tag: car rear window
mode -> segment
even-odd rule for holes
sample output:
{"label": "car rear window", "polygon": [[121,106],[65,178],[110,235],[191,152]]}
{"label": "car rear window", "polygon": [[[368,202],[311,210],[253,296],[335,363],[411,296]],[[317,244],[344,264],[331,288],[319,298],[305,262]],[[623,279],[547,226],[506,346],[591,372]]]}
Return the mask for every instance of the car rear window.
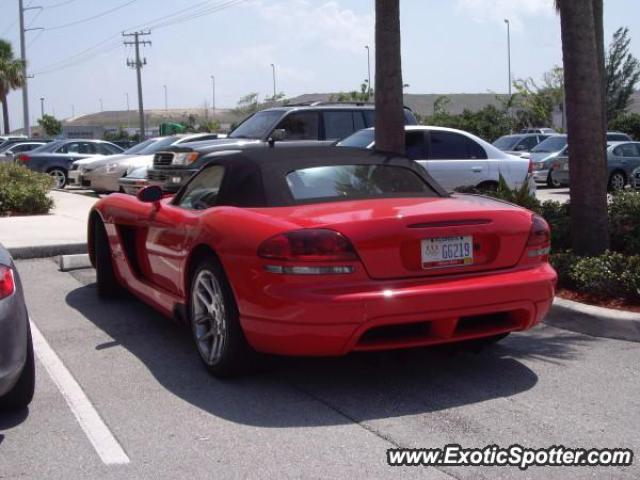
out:
{"label": "car rear window", "polygon": [[286,175],[287,184],[295,201],[368,199],[386,197],[419,196],[438,196],[428,183],[412,170],[403,167],[386,165],[333,165],[307,168],[293,171]]}

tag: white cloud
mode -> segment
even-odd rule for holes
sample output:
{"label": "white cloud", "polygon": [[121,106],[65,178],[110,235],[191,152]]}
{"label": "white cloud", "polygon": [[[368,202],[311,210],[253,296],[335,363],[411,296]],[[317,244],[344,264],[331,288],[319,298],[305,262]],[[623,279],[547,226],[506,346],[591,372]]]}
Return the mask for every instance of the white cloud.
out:
{"label": "white cloud", "polygon": [[364,45],[373,44],[374,34],[374,13],[358,14],[352,10],[342,7],[338,2],[333,0],[327,1],[291,0],[272,3],[262,0],[249,3],[247,7],[256,10],[263,19],[268,22],[272,32],[276,33],[280,41],[300,49],[306,44],[321,45],[339,51],[347,51],[353,53],[360,53]]}
{"label": "white cloud", "polygon": [[552,17],[555,13],[554,0],[457,0],[457,11],[462,14],[470,16],[475,20],[479,22],[491,21],[502,22],[508,18],[515,29],[521,29],[526,17],[543,15]]}

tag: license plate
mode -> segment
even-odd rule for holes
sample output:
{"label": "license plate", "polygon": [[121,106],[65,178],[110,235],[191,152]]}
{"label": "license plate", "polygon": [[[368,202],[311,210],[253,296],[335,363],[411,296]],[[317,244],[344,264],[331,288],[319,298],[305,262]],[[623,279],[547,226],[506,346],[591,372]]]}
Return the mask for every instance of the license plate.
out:
{"label": "license plate", "polygon": [[422,268],[425,269],[471,265],[473,262],[473,236],[456,236],[454,237],[440,237],[421,240],[421,254]]}

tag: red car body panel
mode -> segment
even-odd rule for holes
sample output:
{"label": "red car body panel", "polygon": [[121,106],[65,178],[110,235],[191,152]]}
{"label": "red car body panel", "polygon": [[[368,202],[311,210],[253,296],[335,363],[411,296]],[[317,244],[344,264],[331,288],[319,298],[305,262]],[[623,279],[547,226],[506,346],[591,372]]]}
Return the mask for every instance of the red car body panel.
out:
{"label": "red car body panel", "polygon": [[[250,345],[260,352],[294,355],[341,355],[348,352],[413,347],[480,338],[533,327],[549,311],[554,294],[556,274],[545,258],[532,258],[526,253],[533,213],[513,205],[478,196],[461,195],[450,198],[391,198],[309,204],[297,206],[259,208],[215,207],[195,212],[172,205],[170,197],[157,204],[144,203],[129,195],[113,194],[99,201],[93,209],[105,223],[117,277],[130,291],[168,317],[187,304],[189,275],[193,253],[205,247],[217,255],[229,280],[239,310],[241,326]],[[353,266],[353,273],[338,275],[290,275],[265,272],[265,266],[286,264],[257,256],[260,244],[276,234],[303,228],[327,228],[340,232],[354,244],[359,260],[332,264]],[[473,235],[475,260],[472,266],[424,270],[420,261],[420,240],[432,237]]]}

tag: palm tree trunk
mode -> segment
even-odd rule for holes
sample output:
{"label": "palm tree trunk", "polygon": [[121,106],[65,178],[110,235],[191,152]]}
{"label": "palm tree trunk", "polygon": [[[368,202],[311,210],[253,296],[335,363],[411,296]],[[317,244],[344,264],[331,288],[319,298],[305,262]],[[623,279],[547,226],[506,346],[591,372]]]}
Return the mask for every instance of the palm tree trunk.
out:
{"label": "palm tree trunk", "polygon": [[604,51],[604,45],[599,46],[602,36],[598,32],[602,20],[596,21],[596,14],[602,15],[602,11],[596,3],[602,0],[587,1],[581,0],[557,0],[560,8],[569,152],[570,158],[572,248],[578,255],[597,255],[603,253],[609,245],[606,187],[607,183],[604,107],[603,68],[600,53]]}
{"label": "palm tree trunk", "polygon": [[2,113],[3,119],[4,131],[5,135],[10,133],[9,118],[8,108],[6,95],[2,94],[1,96],[0,94],[0,101],[2,104]]}
{"label": "palm tree trunk", "polygon": [[375,56],[376,61],[375,84],[375,106],[376,110],[375,129],[376,150],[404,154],[405,148],[405,143],[401,55],[400,14],[399,0],[376,0],[375,45],[376,49]]}

